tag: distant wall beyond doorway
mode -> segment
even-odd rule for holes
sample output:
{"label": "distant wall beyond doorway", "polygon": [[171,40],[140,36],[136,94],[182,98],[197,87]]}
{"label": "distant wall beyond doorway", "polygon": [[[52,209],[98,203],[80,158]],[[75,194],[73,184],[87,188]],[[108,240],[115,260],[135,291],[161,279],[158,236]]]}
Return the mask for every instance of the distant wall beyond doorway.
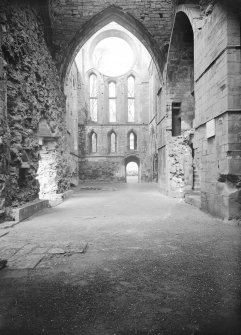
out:
{"label": "distant wall beyond doorway", "polygon": [[134,156],[130,156],[125,159],[125,181],[128,183],[137,183],[141,181],[140,161],[140,160],[138,157]]}
{"label": "distant wall beyond doorway", "polygon": [[137,164],[138,163],[133,162],[129,162],[126,166],[126,182],[129,183],[138,183],[139,181],[139,168]]}

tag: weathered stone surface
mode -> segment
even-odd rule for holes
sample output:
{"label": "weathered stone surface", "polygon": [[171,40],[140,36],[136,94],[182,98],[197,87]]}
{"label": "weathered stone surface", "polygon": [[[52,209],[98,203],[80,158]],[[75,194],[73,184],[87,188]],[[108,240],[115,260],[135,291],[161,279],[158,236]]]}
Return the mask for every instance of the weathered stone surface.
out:
{"label": "weathered stone surface", "polygon": [[[240,26],[240,5],[232,1],[200,1],[201,11],[194,6],[182,4],[180,11],[177,15],[169,50],[169,57],[166,71],[167,75],[162,92],[159,115],[158,136],[159,155],[160,159],[159,176],[160,184],[163,191],[170,194],[171,190],[175,192],[180,186],[190,194],[190,184],[193,182],[194,197],[201,191],[200,201],[190,201],[203,209],[217,216],[227,219],[235,219],[241,214],[240,199],[239,193],[240,189],[239,183],[241,170],[240,123]],[[172,129],[171,109],[172,103],[181,101],[185,107],[181,114],[182,130],[193,128],[194,136],[190,143],[190,154],[184,162],[184,170],[182,166],[183,150],[174,138],[170,136]],[[214,136],[208,137],[206,131],[206,123],[213,119],[215,126]],[[186,16],[190,22],[190,28],[193,32],[193,46],[184,21]],[[195,20],[199,20],[203,23],[196,26]],[[228,176],[235,176],[230,183]],[[189,171],[190,175],[186,178],[185,171]],[[193,171],[193,181],[191,176]],[[193,104],[191,103],[193,95]]]}
{"label": "weathered stone surface", "polygon": [[8,266],[11,270],[11,268],[18,269],[33,269],[38,265],[43,257],[43,255],[40,255],[32,254],[30,255],[25,255],[25,256],[18,259],[13,259],[15,260],[10,259],[8,262]]}
{"label": "weathered stone surface", "polygon": [[[5,26],[2,23],[4,19],[4,16],[0,16],[0,76],[0,222],[4,221],[5,215],[5,201],[6,181],[8,177],[8,168],[10,161],[9,143],[10,139],[9,129],[7,121],[7,90],[6,67],[6,61],[4,60],[2,51],[3,35],[5,30]],[[3,4],[0,4],[0,14],[3,9]]]}
{"label": "weathered stone surface", "polygon": [[[142,161],[141,180],[155,180],[157,173],[162,191],[175,196],[191,189],[197,179],[201,185],[201,208],[224,218],[237,218],[241,211],[240,188],[241,169],[240,85],[240,4],[236,1],[195,0],[188,4],[184,1],[142,1],[134,0],[82,1],[52,0],[49,4],[51,22],[49,21],[46,0],[37,7],[37,2],[2,0],[0,5],[0,221],[11,211],[8,207],[16,207],[39,197],[56,202],[62,201],[62,195],[72,185],[78,185],[78,174],[83,181],[88,178],[118,180],[123,180],[125,175],[125,161],[131,154]],[[89,123],[87,103],[82,103],[78,110],[79,94],[85,79],[78,77],[77,67],[73,66],[65,83],[60,84],[59,73],[48,48],[50,46],[59,70],[68,67],[77,51],[76,41],[83,45],[93,32],[111,21],[107,14],[114,13],[114,18],[135,34],[150,49],[154,61],[157,54],[161,57],[164,70],[158,79],[151,61],[148,71],[148,76],[141,79],[138,85],[142,85],[138,110],[144,109],[146,117],[133,126],[138,134],[138,150],[131,152],[126,147],[126,138],[118,144],[119,156],[108,153],[107,133],[96,124]],[[172,136],[172,103],[181,103],[181,136]],[[99,134],[100,155],[89,153],[88,138],[90,130]],[[215,126],[215,136],[207,138],[206,123],[213,119]],[[102,80],[103,119],[107,108],[105,104],[106,81]],[[114,127],[121,139],[130,129],[111,126],[107,131]],[[171,36],[174,7],[181,3],[176,19]],[[195,129],[194,140],[187,139],[185,134]],[[169,42],[168,60],[164,69]],[[104,158],[110,155],[108,165]],[[121,89],[123,77],[118,83]],[[65,96],[62,90],[65,84]],[[80,134],[77,139],[77,127]]]}
{"label": "weathered stone surface", "polygon": [[3,259],[0,258],[0,270],[6,267],[7,263],[7,260]]}
{"label": "weathered stone surface", "polygon": [[[9,130],[9,155],[5,143],[6,139],[1,140],[0,145],[1,156],[0,169],[5,170],[5,175],[3,179],[6,184],[0,187],[4,191],[5,205],[14,207],[33,200],[38,197],[39,187],[43,189],[48,182],[55,173],[54,185],[51,191],[57,193],[61,193],[68,189],[70,184],[70,171],[67,163],[69,155],[66,138],[65,115],[65,100],[57,70],[45,42],[41,19],[35,7],[27,6],[24,2],[18,3],[4,0],[4,14],[1,18],[4,28],[1,52],[5,62],[7,85],[7,119],[0,118],[0,122],[8,122],[4,127]],[[47,149],[48,156],[54,155],[55,164],[50,167],[47,159],[45,162],[46,156],[42,155],[38,137],[38,124],[42,120],[48,125],[49,133],[56,140],[56,147],[54,151]],[[41,177],[41,173],[49,167],[48,174]],[[38,181],[36,178],[38,169]],[[5,206],[1,201],[1,207]]]}
{"label": "weathered stone surface", "polygon": [[53,248],[47,251],[49,252],[47,253],[52,254],[64,254],[65,252],[65,250],[60,248]]}
{"label": "weathered stone surface", "polygon": [[0,232],[0,238],[8,234],[10,232],[8,231],[4,230],[6,231],[3,230],[1,231]]}
{"label": "weathered stone surface", "polygon": [[13,213],[15,221],[19,222],[31,216],[41,210],[48,207],[49,203],[49,201],[47,200],[37,200],[35,201],[24,205],[19,208],[13,209]]}
{"label": "weathered stone surface", "polygon": [[[173,33],[170,44],[166,69],[164,73],[164,86],[161,93],[157,118],[160,121],[157,128],[157,133],[159,153],[159,180],[162,191],[172,196],[179,197],[183,197],[186,191],[190,191],[193,187],[193,161],[191,143],[191,137],[193,134],[193,121],[195,116],[194,95],[193,97],[194,83],[194,61],[193,57],[194,51],[192,26],[186,15],[182,12],[177,14],[173,29]],[[173,111],[174,105],[180,106],[179,114],[180,124],[180,133],[176,134],[174,131],[175,124],[174,123]]]}

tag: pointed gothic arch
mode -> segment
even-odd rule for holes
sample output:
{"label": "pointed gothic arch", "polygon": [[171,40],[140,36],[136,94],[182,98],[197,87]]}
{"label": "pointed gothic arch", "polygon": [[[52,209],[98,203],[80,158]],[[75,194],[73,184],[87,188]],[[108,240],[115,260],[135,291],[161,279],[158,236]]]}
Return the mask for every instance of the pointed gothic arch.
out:
{"label": "pointed gothic arch", "polygon": [[112,129],[108,132],[107,136],[108,140],[108,153],[116,153],[117,151],[117,133]]}
{"label": "pointed gothic arch", "polygon": [[97,138],[97,133],[93,130],[89,132],[88,137],[88,142],[89,142],[88,144],[89,154],[96,153],[97,153],[97,145],[98,147]]}
{"label": "pointed gothic arch", "polygon": [[128,30],[140,40],[146,48],[150,54],[157,68],[158,73],[161,79],[161,75],[164,65],[164,56],[157,43],[144,25],[130,14],[123,11],[121,7],[115,6],[110,6],[91,18],[88,22],[83,25],[73,38],[66,48],[61,63],[60,69],[62,82],[64,81],[69,72],[71,65],[80,49],[91,36],[99,30],[108,24],[114,21]]}
{"label": "pointed gothic arch", "polygon": [[137,150],[137,135],[135,130],[131,129],[127,134],[127,150]]}

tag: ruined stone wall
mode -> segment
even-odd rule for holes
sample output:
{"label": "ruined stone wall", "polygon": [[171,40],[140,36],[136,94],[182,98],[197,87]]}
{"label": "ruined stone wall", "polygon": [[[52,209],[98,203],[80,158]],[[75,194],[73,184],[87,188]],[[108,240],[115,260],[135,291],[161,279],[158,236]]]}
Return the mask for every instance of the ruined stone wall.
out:
{"label": "ruined stone wall", "polygon": [[[168,55],[168,62],[164,71],[164,80],[158,108],[157,135],[157,142],[159,153],[159,182],[162,192],[175,197],[183,197],[186,188],[185,181],[185,171],[192,175],[192,151],[190,145],[194,115],[194,100],[193,93],[194,87],[193,83],[194,79],[193,66],[194,61],[193,50],[193,35],[192,28],[186,16],[178,13],[176,19],[170,44]],[[172,133],[173,129],[172,118],[172,103],[180,103],[181,131],[178,137]],[[187,161],[190,166],[185,168]]]}
{"label": "ruined stone wall", "polygon": [[[92,55],[90,51],[94,37],[87,42],[81,50],[77,60],[82,59],[78,66],[82,71],[82,94],[79,103],[79,154],[80,158],[79,173],[80,180],[102,180],[125,181],[125,167],[128,157],[133,156],[136,160],[140,161],[140,180],[150,181],[153,177],[153,159],[155,151],[155,139],[149,125],[149,121],[154,123],[155,113],[156,88],[150,82],[155,84],[158,76],[157,71],[153,62],[151,68],[155,69],[149,75],[148,68],[151,59],[141,43],[130,34],[133,48],[138,51],[135,55],[135,60],[128,72],[115,77],[108,76],[101,73],[97,68],[93,68]],[[97,121],[92,121],[90,111],[89,84],[90,76],[94,73],[97,79]],[[134,118],[133,122],[128,122],[128,79],[130,76],[134,77],[135,88],[134,101]],[[109,82],[114,82],[116,86],[116,122],[110,122],[109,107]],[[129,150],[129,141],[128,134],[132,131],[137,135],[137,146],[136,150]],[[110,135],[113,130],[117,138],[116,148],[116,152],[110,153]],[[97,153],[92,153],[90,148],[91,136],[93,132],[97,135]],[[124,29],[121,27],[117,27],[122,33]],[[148,139],[150,135],[152,140]]]}
{"label": "ruined stone wall", "polygon": [[[10,160],[9,143],[10,137],[8,125],[7,120],[7,87],[5,61],[3,57],[1,45],[2,47],[3,37],[5,28],[3,24],[4,20],[4,16],[0,14],[0,74],[0,223],[4,219],[5,215],[5,206],[6,182],[8,178],[9,174],[9,166]],[[0,4],[0,13],[2,13],[3,9],[3,4]]]}
{"label": "ruined stone wall", "polygon": [[[115,79],[117,90],[117,97],[116,101],[117,107],[117,122],[113,123],[109,123],[108,92],[108,84],[111,79],[97,72],[98,78],[98,123],[90,121],[88,90],[87,88],[84,99],[82,99],[80,107],[81,115],[85,109],[86,114],[86,119],[84,125],[80,126],[79,143],[80,156],[81,158],[79,169],[79,175],[81,180],[85,179],[100,179],[125,180],[125,174],[124,161],[127,156],[132,155],[139,157],[141,160],[141,180],[150,180],[152,175],[151,160],[151,153],[149,156],[148,145],[149,144],[148,137],[149,99],[148,90],[149,86],[145,79],[136,73],[135,74],[136,95],[135,100],[135,122],[131,123],[127,123],[127,79],[131,72]],[[128,133],[132,130],[137,134],[137,151],[132,151],[128,150]],[[93,130],[97,135],[98,141],[96,154],[90,154],[89,145],[89,136]],[[109,148],[109,135],[111,131],[114,131],[117,137],[117,146],[116,153],[110,155]],[[88,88],[89,72],[87,74],[85,82]]]}
{"label": "ruined stone wall", "polygon": [[[6,65],[7,91],[7,118],[10,134],[10,141],[9,145],[11,161],[9,167],[9,175],[6,181],[5,194],[7,206],[15,206],[33,200],[39,196],[39,182],[44,190],[44,184],[48,184],[48,179],[52,172],[50,168],[47,175],[43,176],[41,171],[46,171],[45,159],[41,155],[43,151],[49,157],[53,154],[55,164],[53,168],[56,176],[53,183],[54,192],[60,193],[66,190],[69,186],[68,155],[65,128],[65,98],[61,86],[57,70],[45,42],[42,21],[36,8],[23,1],[17,2],[3,1],[1,19],[4,30],[2,41],[2,56]],[[55,144],[49,151],[45,141],[39,142],[39,120],[45,121],[49,132],[48,136],[54,138]],[[43,168],[38,171],[38,182],[36,178],[39,165],[39,159]],[[46,193],[43,189],[41,194]]]}
{"label": "ruined stone wall", "polygon": [[[203,209],[224,218],[232,218],[239,217],[241,212],[241,193],[240,189],[241,167],[241,145],[240,136],[241,130],[240,126],[241,122],[240,116],[241,110],[241,70],[240,47],[240,18],[228,1],[221,1],[215,3],[211,11],[204,17],[202,29],[197,33],[195,53],[195,78],[196,86],[195,93],[196,97],[195,140],[195,149],[201,171],[201,205]],[[207,137],[207,122],[213,120],[215,129],[213,136]]]}
{"label": "ruined stone wall", "polygon": [[[141,172],[141,180],[150,181],[151,164],[147,153],[149,130],[147,125],[134,124],[130,125],[95,125],[91,125],[85,126],[85,139],[80,131],[80,140],[79,141],[82,149],[82,157],[80,161],[79,174],[81,180],[89,179],[98,180],[104,180],[125,181],[125,159],[130,156],[134,156],[140,158]],[[128,147],[128,133],[133,130],[137,136],[137,150],[130,150]],[[109,136],[111,131],[114,131],[117,137],[116,153],[110,153]],[[94,131],[97,135],[97,153],[91,153],[89,145],[90,141],[90,134]]]}

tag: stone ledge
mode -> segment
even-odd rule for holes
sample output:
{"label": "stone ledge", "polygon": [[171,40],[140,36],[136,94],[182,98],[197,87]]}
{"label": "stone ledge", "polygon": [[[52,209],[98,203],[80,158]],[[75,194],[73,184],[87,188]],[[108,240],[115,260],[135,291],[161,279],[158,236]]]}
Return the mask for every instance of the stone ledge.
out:
{"label": "stone ledge", "polygon": [[54,207],[60,204],[66,199],[70,197],[71,197],[74,192],[74,190],[69,190],[63,193],[59,194],[56,195],[55,199],[49,200],[49,203],[51,207]]}
{"label": "stone ledge", "polygon": [[200,195],[190,194],[186,195],[185,196],[185,202],[198,208],[201,209],[201,202]]}
{"label": "stone ledge", "polygon": [[47,200],[36,200],[38,201],[33,201],[35,202],[28,203],[18,208],[14,209],[13,208],[14,219],[15,219],[14,223],[20,222],[36,213],[41,210],[48,207],[49,205],[49,201]]}

